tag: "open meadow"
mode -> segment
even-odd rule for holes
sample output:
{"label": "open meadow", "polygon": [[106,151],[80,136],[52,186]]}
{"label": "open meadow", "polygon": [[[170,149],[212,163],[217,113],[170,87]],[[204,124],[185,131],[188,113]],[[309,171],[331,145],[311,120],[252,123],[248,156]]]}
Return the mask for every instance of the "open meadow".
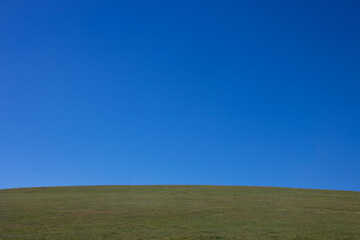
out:
{"label": "open meadow", "polygon": [[279,188],[223,186],[83,186],[81,187],[57,187],[10,189],[0,190],[0,239],[124,239],[128,240],[137,239],[294,239],[300,240],[317,239],[360,239],[360,192]]}

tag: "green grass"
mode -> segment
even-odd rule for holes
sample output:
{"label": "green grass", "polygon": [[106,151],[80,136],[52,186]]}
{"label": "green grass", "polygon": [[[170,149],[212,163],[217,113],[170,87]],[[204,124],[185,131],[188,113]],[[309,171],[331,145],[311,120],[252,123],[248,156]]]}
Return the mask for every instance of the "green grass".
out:
{"label": "green grass", "polygon": [[90,186],[88,187],[61,187],[12,189],[0,190],[0,239],[124,239],[128,240],[135,239],[298,239],[360,239],[360,192],[277,188],[214,186]]}

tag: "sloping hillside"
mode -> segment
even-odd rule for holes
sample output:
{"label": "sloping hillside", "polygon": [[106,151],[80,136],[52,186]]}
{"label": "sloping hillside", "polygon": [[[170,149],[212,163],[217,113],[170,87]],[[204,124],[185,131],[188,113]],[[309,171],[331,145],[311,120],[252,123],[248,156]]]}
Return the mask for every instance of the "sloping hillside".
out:
{"label": "sloping hillside", "polygon": [[86,187],[63,187],[14,189],[0,190],[0,239],[142,239],[305,239],[360,239],[360,192],[335,191],[279,188],[212,186],[90,186]]}

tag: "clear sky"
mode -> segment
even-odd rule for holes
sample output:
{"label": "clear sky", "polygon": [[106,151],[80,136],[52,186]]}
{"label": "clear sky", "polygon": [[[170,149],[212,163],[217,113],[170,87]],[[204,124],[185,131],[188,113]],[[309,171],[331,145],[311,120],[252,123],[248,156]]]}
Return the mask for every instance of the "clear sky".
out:
{"label": "clear sky", "polygon": [[0,4],[0,188],[41,186],[111,184],[204,184],[273,186],[351,190],[360,190],[360,1],[193,1],[32,1],[2,0]]}

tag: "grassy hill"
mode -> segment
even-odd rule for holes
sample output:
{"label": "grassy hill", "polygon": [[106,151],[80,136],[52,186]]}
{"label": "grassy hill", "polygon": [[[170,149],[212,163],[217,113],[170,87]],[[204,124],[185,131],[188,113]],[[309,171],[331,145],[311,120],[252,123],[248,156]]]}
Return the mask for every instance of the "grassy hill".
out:
{"label": "grassy hill", "polygon": [[124,239],[128,240],[135,239],[298,239],[360,239],[360,192],[297,189],[253,187],[204,186],[90,186],[86,187],[61,187],[12,189],[0,190],[0,239]]}

